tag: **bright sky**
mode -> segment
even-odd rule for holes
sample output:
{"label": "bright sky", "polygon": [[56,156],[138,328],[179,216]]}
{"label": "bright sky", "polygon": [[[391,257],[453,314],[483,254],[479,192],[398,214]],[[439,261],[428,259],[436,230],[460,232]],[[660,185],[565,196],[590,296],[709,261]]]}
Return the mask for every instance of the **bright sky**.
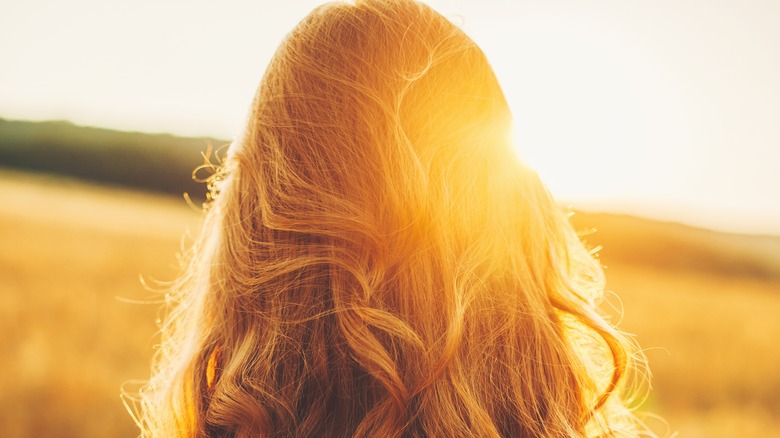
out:
{"label": "bright sky", "polygon": [[[427,3],[457,23],[483,48],[497,73],[516,118],[515,136],[521,156],[536,167],[556,197],[578,208],[634,213],[733,231],[780,234],[780,2],[773,0],[479,0],[432,0]],[[0,117],[16,119],[68,119],[80,124],[135,130],[231,138],[238,132],[259,79],[281,38],[320,1],[48,0],[28,0],[4,3],[0,21]]]}

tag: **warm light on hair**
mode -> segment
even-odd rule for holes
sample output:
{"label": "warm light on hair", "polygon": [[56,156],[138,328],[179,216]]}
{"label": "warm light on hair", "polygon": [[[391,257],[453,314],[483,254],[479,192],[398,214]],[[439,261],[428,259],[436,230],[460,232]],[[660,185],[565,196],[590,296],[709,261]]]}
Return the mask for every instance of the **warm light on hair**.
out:
{"label": "warm light on hair", "polygon": [[152,377],[144,391],[140,424],[145,436],[337,436],[546,437],[638,435],[635,419],[624,406],[625,374],[630,368],[631,344],[597,313],[595,306],[603,291],[602,272],[533,171],[518,162],[508,136],[512,121],[505,98],[482,51],[459,29],[427,6],[409,0],[331,3],[314,10],[285,38],[261,82],[244,135],[232,144],[226,161],[214,179],[203,231],[192,250],[186,273],[169,294],[170,307]]}

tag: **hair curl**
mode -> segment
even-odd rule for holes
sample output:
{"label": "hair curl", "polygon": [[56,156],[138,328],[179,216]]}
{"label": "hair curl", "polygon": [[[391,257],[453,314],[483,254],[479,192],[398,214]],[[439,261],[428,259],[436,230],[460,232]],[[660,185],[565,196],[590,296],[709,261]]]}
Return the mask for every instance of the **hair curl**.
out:
{"label": "hair curl", "polygon": [[190,252],[186,272],[168,295],[169,309],[151,379],[143,391],[141,425],[144,436],[336,436],[557,437],[638,434],[635,420],[623,402],[624,384],[633,351],[630,341],[597,313],[596,304],[603,292],[603,273],[534,172],[517,160],[508,135],[513,120],[502,92],[482,51],[458,28],[424,4],[405,0],[373,0],[328,4],[315,9],[285,39],[272,60],[256,94],[245,131],[231,146],[224,166],[211,178],[212,197],[201,234]]}

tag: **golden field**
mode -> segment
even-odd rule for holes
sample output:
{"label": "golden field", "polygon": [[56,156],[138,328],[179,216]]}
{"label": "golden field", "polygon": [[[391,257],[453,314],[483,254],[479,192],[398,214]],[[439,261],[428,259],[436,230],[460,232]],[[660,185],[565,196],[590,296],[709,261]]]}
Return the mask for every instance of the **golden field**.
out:
{"label": "golden field", "polygon": [[[138,303],[159,298],[144,288],[140,279],[167,281],[174,279],[184,231],[196,231],[199,215],[182,200],[4,171],[0,175],[0,291],[0,336],[4,361],[0,378],[0,435],[6,437],[134,437],[138,432],[119,398],[122,384],[147,377],[160,305]],[[678,433],[680,437],[780,437],[780,350],[776,339],[780,333],[780,247],[778,239],[729,235],[625,217],[577,214],[574,226],[584,231],[596,226],[600,230],[585,237],[591,245],[605,245],[600,257],[607,267],[608,289],[617,293],[624,309],[621,328],[636,335],[648,358],[653,375],[653,388],[642,409],[662,416],[668,424],[648,419],[660,436]]]}

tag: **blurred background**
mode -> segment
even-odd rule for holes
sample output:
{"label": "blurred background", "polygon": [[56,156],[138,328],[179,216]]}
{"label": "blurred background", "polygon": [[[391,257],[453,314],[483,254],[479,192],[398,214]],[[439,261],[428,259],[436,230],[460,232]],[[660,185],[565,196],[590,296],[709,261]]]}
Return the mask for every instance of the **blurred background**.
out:
{"label": "blurred background", "polygon": [[[427,3],[462,27],[488,55],[516,118],[514,137],[519,156],[534,166],[563,206],[577,211],[572,220],[589,244],[603,247],[599,255],[608,275],[609,303],[623,308],[623,315],[605,306],[623,330],[633,333],[649,359],[653,389],[640,409],[665,419],[647,418],[658,434],[686,437],[780,437],[780,253],[780,3],[772,0],[717,1],[707,0],[594,0],[500,1],[435,0]],[[177,255],[197,228],[204,188],[190,178],[209,147],[222,147],[239,133],[256,87],[280,39],[319,1],[262,2],[35,0],[5,4],[0,19],[0,210],[0,350],[5,358],[0,376],[0,435],[9,437],[136,436],[138,432],[120,399],[120,387],[132,393],[148,374],[160,308],[156,292],[177,276]]]}

